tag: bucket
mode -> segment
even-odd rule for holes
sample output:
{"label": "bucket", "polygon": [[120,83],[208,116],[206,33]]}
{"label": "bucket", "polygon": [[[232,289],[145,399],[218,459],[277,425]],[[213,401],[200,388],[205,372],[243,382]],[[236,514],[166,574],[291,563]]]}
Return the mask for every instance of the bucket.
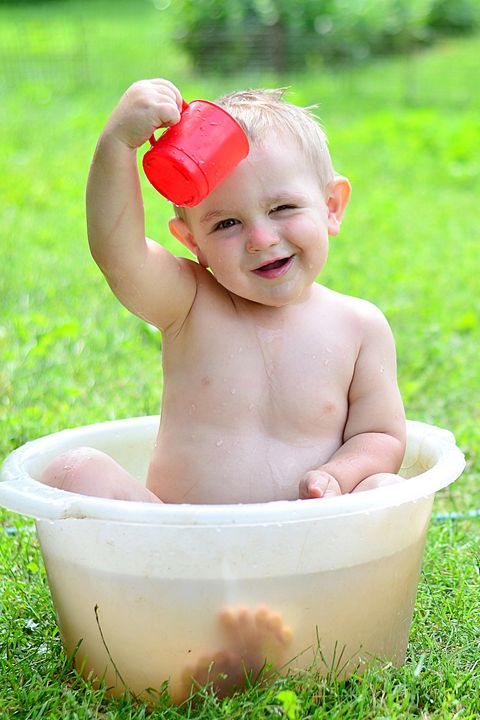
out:
{"label": "bucket", "polygon": [[68,449],[86,444],[109,453],[143,483],[158,429],[159,417],[143,417],[97,424],[63,431],[30,442],[10,454],[3,465],[0,486],[0,506],[34,517],[64,646],[70,656],[76,649],[75,664],[86,677],[92,672],[119,695],[127,688],[140,697],[149,687],[158,690],[166,680],[175,703],[188,697],[193,683],[212,682],[220,695],[242,685],[246,671],[256,674],[265,664],[282,672],[311,667],[344,678],[378,658],[400,666],[404,661],[425,540],[435,493],[461,475],[466,463],[450,432],[420,422],[407,421],[407,449],[400,474],[406,479],[396,485],[324,500],[279,501],[247,505],[161,505],[82,496],[42,485],[37,479],[51,459]]}

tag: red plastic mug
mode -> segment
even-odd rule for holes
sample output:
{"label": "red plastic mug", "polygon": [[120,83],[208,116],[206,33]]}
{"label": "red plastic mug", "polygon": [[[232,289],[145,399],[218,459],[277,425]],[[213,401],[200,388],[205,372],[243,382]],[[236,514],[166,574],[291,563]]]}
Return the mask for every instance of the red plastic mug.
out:
{"label": "red plastic mug", "polygon": [[143,159],[143,168],[148,179],[158,192],[176,205],[190,207],[197,205],[249,154],[249,144],[246,134],[234,118],[227,112],[215,104],[202,100],[196,100],[188,104],[184,102],[180,121],[175,125],[170,127],[156,140],[154,136],[150,137],[151,149],[146,152]]}

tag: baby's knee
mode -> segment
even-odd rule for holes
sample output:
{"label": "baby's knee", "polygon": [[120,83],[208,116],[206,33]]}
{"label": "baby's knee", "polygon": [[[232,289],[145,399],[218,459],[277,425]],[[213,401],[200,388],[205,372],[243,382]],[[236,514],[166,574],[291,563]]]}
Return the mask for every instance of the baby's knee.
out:
{"label": "baby's knee", "polygon": [[80,494],[104,498],[134,501],[151,502],[162,502],[153,493],[142,485],[109,455],[99,450],[89,447],[79,447],[70,450],[55,458],[46,468],[42,474],[40,479],[42,483],[63,490]]}
{"label": "baby's knee", "polygon": [[358,492],[365,491],[396,484],[402,480],[400,475],[392,473],[377,473],[366,478],[357,485],[352,492]]}
{"label": "baby's knee", "polygon": [[105,463],[105,454],[98,450],[88,447],[78,447],[67,451],[54,459],[44,470],[40,479],[42,483],[54,487],[65,490],[76,491],[79,480],[96,471]]}

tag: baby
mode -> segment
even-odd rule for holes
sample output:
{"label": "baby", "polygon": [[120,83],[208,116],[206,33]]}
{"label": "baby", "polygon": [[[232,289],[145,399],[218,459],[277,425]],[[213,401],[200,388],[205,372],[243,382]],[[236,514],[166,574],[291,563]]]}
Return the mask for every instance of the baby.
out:
{"label": "baby", "polygon": [[101,135],[91,167],[87,190],[88,234],[91,252],[116,296],[128,309],[162,331],[164,386],[160,426],[145,488],[105,453],[89,448],[74,449],[53,461],[43,474],[43,482],[70,491],[110,498],[170,503],[249,503],[326,497],[377,487],[397,480],[405,445],[405,417],[397,384],[394,340],[383,314],[369,302],[340,294],[314,282],[327,261],[329,236],[337,236],[350,194],[349,180],[334,173],[324,134],[312,113],[284,101],[281,91],[239,91],[216,101],[240,123],[250,140],[250,153],[205,200],[191,209],[177,208],[169,224],[171,233],[195,255],[196,261],[175,256],[144,235],[144,217],[136,152],[157,129],[178,123],[183,97],[170,81],[155,79],[134,83],[120,100]]}
{"label": "baby", "polygon": [[[247,503],[328,497],[395,483],[405,448],[405,418],[396,378],[395,348],[391,332],[383,314],[369,302],[339,294],[315,282],[327,260],[329,236],[337,236],[350,193],[349,180],[334,173],[322,129],[309,111],[284,102],[281,92],[264,90],[233,93],[216,101],[240,123],[249,138],[250,154],[198,205],[189,209],[177,207],[169,225],[171,233],[192,252],[198,262],[176,257],[146,236],[136,152],[157,129],[178,123],[183,100],[177,88],[165,79],[136,82],[120,100],[101,135],[91,167],[87,190],[88,235],[92,253],[116,296],[127,308],[162,331],[164,388],[160,426],[145,487],[108,455],[90,447],[73,449],[54,460],[42,474],[44,483],[69,491],[108,498],[163,503]],[[286,658],[293,632],[281,615],[269,607],[251,608],[241,606],[222,608],[217,618],[226,646],[206,652],[186,666],[177,689],[177,701],[187,697],[192,687],[210,681],[220,695],[244,684],[246,671],[257,674],[267,661],[279,669]]]}

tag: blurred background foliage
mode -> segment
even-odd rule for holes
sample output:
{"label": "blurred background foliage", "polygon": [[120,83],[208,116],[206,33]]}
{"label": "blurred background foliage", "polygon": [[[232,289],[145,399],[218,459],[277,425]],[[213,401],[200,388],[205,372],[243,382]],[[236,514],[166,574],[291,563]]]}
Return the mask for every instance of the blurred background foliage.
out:
{"label": "blurred background foliage", "polygon": [[[79,80],[91,80],[97,71],[95,47],[108,42],[110,26],[118,22],[119,16],[151,13],[149,42],[142,48],[135,49],[137,56],[155,48],[157,62],[169,54],[171,42],[177,50],[177,62],[188,64],[192,70],[212,73],[251,72],[269,70],[278,73],[317,68],[327,64],[356,64],[374,57],[415,50],[430,44],[446,34],[473,32],[480,26],[480,0],[139,0],[135,2],[98,0],[0,0],[0,6],[18,7],[19,15],[16,34],[11,31],[5,36],[0,26],[0,65],[6,66],[8,77],[25,74],[25,64],[31,55],[37,64],[37,74],[48,62],[50,76],[58,60],[74,67]],[[61,20],[57,15],[52,25],[38,27],[42,20],[49,17],[49,8],[68,8],[61,32],[56,31]],[[96,18],[94,33],[89,21],[95,14]],[[97,18],[103,14],[105,18],[103,29]],[[112,48],[112,58],[118,54],[119,46]],[[129,35],[130,54],[135,38]],[[64,46],[69,48],[71,57],[65,57]],[[27,22],[22,23],[22,8]]]}
{"label": "blurred background foliage", "polygon": [[440,34],[472,31],[478,26],[480,17],[480,3],[476,0],[303,0],[295,2],[291,0],[178,0],[174,5],[179,18],[177,25],[178,39],[202,70],[219,66],[228,71],[262,64],[280,72],[321,62],[360,61],[372,56],[407,50],[415,46],[432,43]]}

